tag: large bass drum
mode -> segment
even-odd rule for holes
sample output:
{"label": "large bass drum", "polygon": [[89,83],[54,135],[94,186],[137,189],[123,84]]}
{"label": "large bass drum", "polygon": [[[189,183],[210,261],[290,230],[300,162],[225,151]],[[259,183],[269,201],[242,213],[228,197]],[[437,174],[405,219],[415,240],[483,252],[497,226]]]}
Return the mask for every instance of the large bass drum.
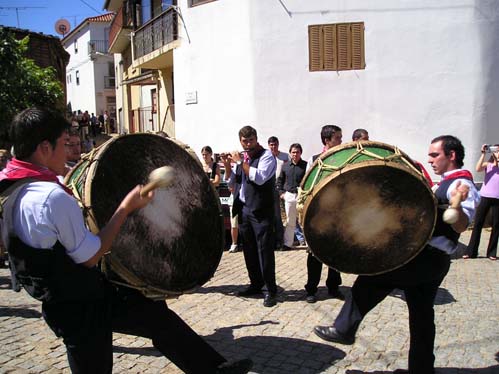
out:
{"label": "large bass drum", "polygon": [[175,172],[174,184],[166,188],[156,190],[152,202],[144,208],[134,212],[126,220],[112,246],[110,253],[105,256],[101,267],[111,281],[138,289],[149,298],[160,299],[177,295],[202,285],[214,275],[222,255],[224,235],[222,212],[218,196],[204,172],[196,156],[184,145],[162,136],[150,134],[133,134],[113,138],[83,157],[82,161],[74,167],[66,177],[65,182],[73,191],[76,198],[80,201],[86,221],[91,231],[96,233],[105,226],[124,197],[136,184],[146,184],[151,171],[162,166],[171,166]]}
{"label": "large bass drum", "polygon": [[332,148],[320,156],[304,177],[301,184],[298,199],[298,209],[307,242],[312,253],[323,263],[341,272],[370,275],[383,273],[397,268],[407,263],[422,250],[431,237],[436,221],[436,201],[426,180],[416,164],[404,153],[394,146],[377,142],[352,142]]}

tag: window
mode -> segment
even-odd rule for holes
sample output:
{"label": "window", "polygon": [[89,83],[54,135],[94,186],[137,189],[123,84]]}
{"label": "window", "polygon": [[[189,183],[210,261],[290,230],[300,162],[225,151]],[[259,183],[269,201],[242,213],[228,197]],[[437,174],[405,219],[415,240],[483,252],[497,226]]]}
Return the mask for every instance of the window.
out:
{"label": "window", "polygon": [[74,53],[77,54],[78,52],[78,46],[77,39],[75,39],[74,44]]}
{"label": "window", "polygon": [[217,0],[189,0],[189,7],[191,7],[215,1]]}
{"label": "window", "polygon": [[76,81],[76,85],[79,85],[80,84],[80,80],[79,71],[76,71],[75,73]]}
{"label": "window", "polygon": [[350,23],[315,25],[309,25],[309,71],[328,71],[351,70],[358,70],[365,69],[364,42],[364,22],[358,22],[356,23]]}

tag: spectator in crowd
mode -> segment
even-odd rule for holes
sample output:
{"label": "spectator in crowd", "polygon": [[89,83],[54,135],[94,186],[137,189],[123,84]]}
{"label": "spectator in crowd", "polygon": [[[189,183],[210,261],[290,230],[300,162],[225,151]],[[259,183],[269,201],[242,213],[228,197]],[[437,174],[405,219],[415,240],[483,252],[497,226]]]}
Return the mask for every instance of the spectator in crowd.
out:
{"label": "spectator in crowd", "polygon": [[92,138],[95,138],[99,132],[99,127],[98,120],[94,113],[92,113],[90,119],[90,134]]}
{"label": "spectator in crowd", "polygon": [[[305,287],[307,294],[306,301],[309,303],[314,303],[317,301],[316,294],[318,285],[320,281],[322,269],[322,263],[309,251],[307,259],[307,274],[308,278]],[[335,125],[324,125],[321,130],[321,139],[323,146],[323,152],[324,152],[333,147],[341,144],[342,140],[342,132],[341,128]],[[342,282],[340,273],[332,268],[328,267],[328,274],[326,282],[329,296],[342,300],[344,300],[344,297],[339,288]],[[316,154],[308,161],[308,169],[312,166],[315,161],[321,154]]]}
{"label": "spectator in crowd", "polygon": [[12,157],[10,151],[5,149],[0,149],[0,171],[4,169],[9,161],[10,161]]}
{"label": "spectator in crowd", "polygon": [[286,225],[284,235],[284,241],[283,250],[289,250],[293,246],[295,229],[296,229],[297,217],[297,211],[296,209],[298,188],[306,172],[307,166],[307,162],[301,158],[302,152],[302,148],[299,143],[295,143],[290,146],[289,152],[291,156],[291,160],[283,165],[281,172],[277,180],[277,189],[279,192],[280,198],[284,201],[286,214]]}
{"label": "spectator in crowd", "polygon": [[[277,189],[274,193],[274,220],[275,242],[275,249],[280,250],[283,245],[283,239],[284,231],[281,214],[281,202]],[[289,156],[287,153],[279,151],[279,141],[276,136],[272,136],[268,138],[268,145],[270,150],[275,158],[277,162],[276,173],[275,177],[278,178],[280,174],[283,165],[289,161]]]}
{"label": "spectator in crowd", "polygon": [[208,177],[214,187],[218,187],[220,183],[221,179],[221,174],[220,167],[217,162],[213,159],[213,152],[211,146],[204,146],[201,151],[202,159],[202,163],[203,169],[205,173]]}
{"label": "spectator in crowd", "polygon": [[104,131],[107,135],[111,134],[110,122],[110,118],[107,110],[105,110],[103,115],[103,119]]}
{"label": "spectator in crowd", "polygon": [[[480,191],[481,200],[476,213],[472,234],[466,252],[462,257],[466,259],[478,257],[478,249],[480,241],[481,233],[487,214],[491,209],[492,215],[492,230],[486,252],[486,256],[491,260],[495,261],[497,258],[497,250],[499,234],[499,167],[498,163],[499,157],[499,143],[491,147],[484,144],[481,149],[481,155],[476,165],[476,171],[480,172],[484,171],[484,181]],[[491,154],[489,159],[485,162],[485,156],[490,150]]]}
{"label": "spectator in crowd", "polygon": [[[277,287],[275,277],[274,232],[273,228],[274,222],[274,199],[276,160],[270,151],[263,148],[258,142],[256,130],[250,126],[245,126],[239,130],[239,140],[244,150],[243,156],[237,151],[227,154],[221,154],[225,169],[225,177],[230,187],[234,189],[233,215],[240,215],[240,223],[239,227],[243,242],[243,252],[250,281],[250,285],[243,291],[239,292],[239,296],[248,297],[262,294],[262,287],[266,287],[263,306],[268,307],[276,306],[276,300]],[[235,162],[235,166],[231,169],[231,162]]]}
{"label": "spectator in crowd", "polygon": [[237,214],[233,216],[233,206],[234,196],[233,189],[229,188],[230,192],[231,192],[228,205],[229,205],[230,216],[231,226],[231,245],[229,249],[229,253],[234,253],[238,251],[239,249],[238,241],[239,237],[239,225],[238,220],[239,216]]}
{"label": "spectator in crowd", "polygon": [[368,141],[369,139],[369,135],[367,131],[367,130],[358,128],[354,131],[352,135],[352,141]]}
{"label": "spectator in crowd", "polygon": [[68,136],[69,134],[69,141],[65,144],[66,150],[66,166],[71,168],[77,164],[80,161],[82,152],[81,140],[79,132],[72,130],[70,130]]}

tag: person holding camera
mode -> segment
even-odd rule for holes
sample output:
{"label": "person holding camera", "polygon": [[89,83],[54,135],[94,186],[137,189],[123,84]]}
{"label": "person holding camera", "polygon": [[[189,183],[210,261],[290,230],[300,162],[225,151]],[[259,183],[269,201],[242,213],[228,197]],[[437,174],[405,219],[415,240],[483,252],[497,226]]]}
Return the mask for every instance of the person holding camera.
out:
{"label": "person holding camera", "polygon": [[[464,259],[477,258],[482,228],[489,209],[492,211],[492,230],[487,248],[486,255],[490,260],[496,260],[499,234],[499,167],[498,163],[499,157],[499,143],[492,146],[484,144],[481,149],[481,155],[476,165],[476,172],[485,171],[484,181],[480,191],[481,199],[476,214],[472,234],[466,252],[463,256]],[[490,151],[491,155],[487,161],[484,160],[486,156]]]}

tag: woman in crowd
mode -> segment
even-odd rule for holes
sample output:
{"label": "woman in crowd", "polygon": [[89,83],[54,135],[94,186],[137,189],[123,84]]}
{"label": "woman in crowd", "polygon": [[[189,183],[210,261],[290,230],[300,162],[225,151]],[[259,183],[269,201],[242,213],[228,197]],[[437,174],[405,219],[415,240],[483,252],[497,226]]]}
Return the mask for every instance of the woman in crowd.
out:
{"label": "woman in crowd", "polygon": [[[499,168],[498,164],[499,156],[499,143],[488,149],[488,145],[482,145],[481,151],[481,155],[477,163],[476,168],[477,172],[485,171],[484,181],[480,192],[481,200],[476,213],[472,235],[466,253],[463,258],[468,259],[477,257],[480,240],[481,232],[483,226],[489,209],[491,208],[493,224],[486,255],[491,260],[496,260],[499,234]],[[484,161],[487,150],[491,150],[491,155],[488,161]]]}
{"label": "woman in crowd", "polygon": [[221,175],[220,166],[214,161],[212,156],[213,154],[212,148],[209,146],[204,146],[201,151],[203,168],[206,174],[210,180],[214,187],[218,187],[220,183],[221,179]]}

